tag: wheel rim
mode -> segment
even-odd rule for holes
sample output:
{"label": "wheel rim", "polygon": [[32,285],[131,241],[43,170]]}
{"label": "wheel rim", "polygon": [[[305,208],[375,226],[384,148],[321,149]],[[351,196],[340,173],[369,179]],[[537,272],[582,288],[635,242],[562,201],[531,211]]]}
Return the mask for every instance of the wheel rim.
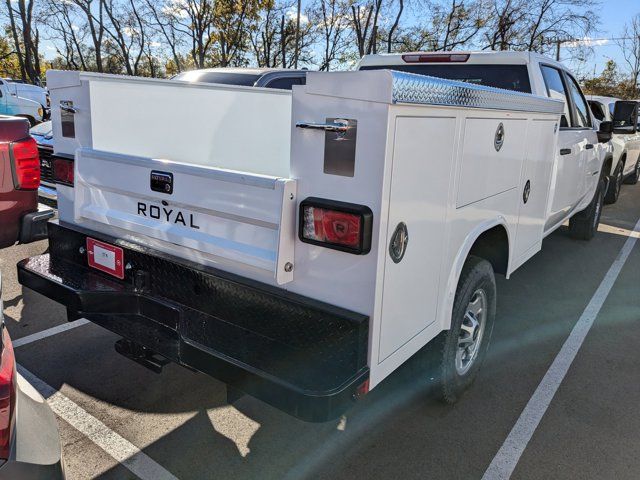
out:
{"label": "wheel rim", "polygon": [[622,168],[619,168],[618,170],[618,174],[616,178],[615,193],[616,199],[619,194],[619,193],[621,186],[623,174],[622,173]]}
{"label": "wheel rim", "polygon": [[455,362],[456,370],[459,375],[463,375],[468,372],[475,362],[478,356],[484,333],[486,323],[487,307],[487,295],[483,289],[478,289],[473,294],[466,308],[461,327],[459,336]]}

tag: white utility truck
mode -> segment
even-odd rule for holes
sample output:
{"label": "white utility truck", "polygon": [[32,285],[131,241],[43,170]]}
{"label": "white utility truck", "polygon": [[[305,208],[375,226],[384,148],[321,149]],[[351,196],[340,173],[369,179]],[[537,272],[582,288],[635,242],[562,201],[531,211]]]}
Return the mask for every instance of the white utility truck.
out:
{"label": "white utility truck", "polygon": [[587,155],[597,141],[595,129],[584,127],[581,153],[569,166],[557,150],[577,147],[557,142],[564,104],[556,99],[401,72],[388,71],[307,73],[307,84],[288,91],[237,86],[176,82],[85,73],[50,71],[47,78],[53,105],[54,168],[58,189],[59,220],[49,224],[50,253],[19,262],[19,282],[67,306],[70,319],[84,317],[122,336],[116,350],[157,371],[170,360],[226,381],[232,392],[245,392],[306,421],[322,421],[335,418],[437,336],[442,343],[442,396],[454,402],[475,377],[489,345],[497,303],[494,273],[509,275],[540,250],[544,236],[570,218],[570,231],[578,238],[590,238],[598,225],[604,185],[598,160]]}
{"label": "white utility truck", "polygon": [[605,203],[615,203],[618,198],[622,183],[636,184],[640,179],[640,132],[638,132],[637,107],[638,101],[623,101],[617,98],[591,95],[586,97],[595,119],[600,122],[605,121],[613,121],[616,132],[612,137],[611,143],[613,147],[612,160],[609,171],[609,185],[605,197]]}

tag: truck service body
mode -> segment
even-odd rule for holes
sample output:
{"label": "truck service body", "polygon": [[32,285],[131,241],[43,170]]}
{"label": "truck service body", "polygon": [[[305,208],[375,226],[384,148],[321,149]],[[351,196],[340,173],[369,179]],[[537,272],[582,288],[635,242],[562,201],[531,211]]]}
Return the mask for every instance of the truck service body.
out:
{"label": "truck service body", "polygon": [[19,263],[20,282],[66,305],[72,319],[81,315],[125,337],[118,349],[141,362],[154,363],[153,353],[214,376],[306,421],[323,421],[338,416],[360,395],[376,385],[443,331],[452,331],[450,357],[442,367],[453,374],[443,393],[452,401],[476,372],[490,337],[495,306],[494,271],[508,276],[541,248],[543,237],[571,216],[578,237],[589,238],[598,224],[603,184],[597,159],[579,158],[580,170],[563,168],[556,154],[563,103],[553,99],[466,83],[386,70],[369,72],[307,73],[307,84],[290,92],[234,86],[175,82],[73,72],[48,72],[47,83],[51,92],[55,160],[73,165],[58,185],[59,221],[49,224],[50,253]]}

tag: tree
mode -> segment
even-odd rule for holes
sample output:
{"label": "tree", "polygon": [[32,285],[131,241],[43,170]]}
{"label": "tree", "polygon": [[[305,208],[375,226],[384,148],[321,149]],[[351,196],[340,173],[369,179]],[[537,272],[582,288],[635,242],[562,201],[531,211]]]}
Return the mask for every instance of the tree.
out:
{"label": "tree", "polygon": [[358,53],[360,57],[367,54],[377,53],[378,22],[382,6],[382,0],[373,0],[362,7],[356,4],[351,5],[352,21]]}
{"label": "tree", "polygon": [[525,0],[492,0],[487,13],[488,21],[486,24],[485,35],[486,42],[485,49],[496,50],[501,51],[521,47],[520,39],[526,22],[527,12],[527,5]]}
{"label": "tree", "polygon": [[147,10],[151,19],[149,25],[162,37],[163,41],[169,49],[173,63],[173,73],[180,73],[184,68],[184,63],[183,58],[179,51],[184,44],[184,40],[177,30],[175,16],[165,9],[163,4],[158,5],[157,1],[151,0],[145,0]]}
{"label": "tree", "polygon": [[389,30],[387,36],[387,53],[391,53],[393,49],[394,37],[398,29],[400,22],[404,9],[404,0],[398,0],[398,9],[394,21]]}
{"label": "tree", "polygon": [[583,89],[586,94],[622,98],[637,98],[637,92],[632,78],[622,75],[618,66],[613,60],[609,60],[601,74],[592,78],[587,78],[582,80]]}
{"label": "tree", "polygon": [[486,13],[483,0],[447,0],[438,2],[431,0],[419,5],[421,10],[426,12],[426,20],[413,27],[400,32],[397,41],[399,51],[416,51],[420,50],[435,51],[451,50],[471,46],[485,24],[484,13]]}
{"label": "tree", "polygon": [[34,15],[35,0],[5,0],[9,22],[9,26],[20,69],[20,76],[23,81],[29,81],[35,83],[39,83],[41,74],[40,67],[39,40],[40,42],[39,32]]}
{"label": "tree", "polygon": [[622,37],[618,42],[625,60],[630,71],[630,81],[633,91],[632,98],[638,98],[638,78],[640,75],[640,13],[632,18],[630,22],[625,24],[623,30]]}
{"label": "tree", "polygon": [[21,72],[20,65],[18,61],[18,57],[10,41],[6,38],[0,35],[0,77],[6,77],[17,78],[21,76]]}
{"label": "tree", "polygon": [[110,22],[109,26],[105,30],[106,34],[110,37],[120,57],[122,65],[128,75],[139,75],[140,71],[140,63],[147,46],[147,24],[143,20],[140,12],[134,0],[130,0],[126,3],[121,2],[117,3],[113,0],[100,0],[103,4],[104,10]]}
{"label": "tree", "polygon": [[317,26],[319,42],[318,43],[318,48],[321,52],[321,59],[317,62],[319,70],[324,71],[330,70],[335,61],[339,62],[344,61],[348,53],[348,49],[350,30],[350,23],[349,16],[350,4],[345,0],[316,0],[311,9],[311,23]]}

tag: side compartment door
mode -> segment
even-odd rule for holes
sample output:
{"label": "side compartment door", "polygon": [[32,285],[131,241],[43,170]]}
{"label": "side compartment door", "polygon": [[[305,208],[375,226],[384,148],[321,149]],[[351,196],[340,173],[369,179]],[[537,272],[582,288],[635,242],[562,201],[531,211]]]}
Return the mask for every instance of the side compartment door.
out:
{"label": "side compartment door", "polygon": [[549,194],[549,184],[553,166],[555,142],[554,138],[557,121],[553,120],[533,120],[529,126],[529,130],[522,177],[520,187],[520,206],[514,253],[514,258],[519,264],[524,254],[534,254],[530,250],[539,250],[542,241],[544,227],[547,211],[547,205]]}
{"label": "side compartment door", "polygon": [[[396,121],[388,221],[387,242],[383,247],[386,255],[382,306],[382,319],[378,363],[383,361],[424,329],[436,319],[440,282],[439,274],[444,247],[446,212],[453,159],[456,119],[452,117],[398,117]],[[408,241],[402,258],[392,257],[390,245],[394,237],[403,235],[402,225],[406,226]]]}

